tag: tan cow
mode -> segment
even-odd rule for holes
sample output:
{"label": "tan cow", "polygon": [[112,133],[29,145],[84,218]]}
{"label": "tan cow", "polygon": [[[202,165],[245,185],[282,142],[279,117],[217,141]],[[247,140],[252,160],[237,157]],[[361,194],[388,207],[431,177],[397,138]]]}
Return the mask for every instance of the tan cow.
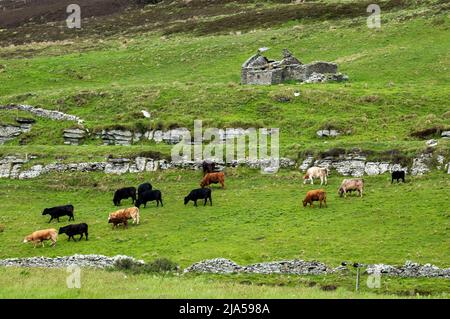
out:
{"label": "tan cow", "polygon": [[315,167],[310,167],[306,172],[304,176],[304,183],[305,185],[308,179],[312,184],[314,184],[313,179],[314,178],[320,178],[321,183],[319,184],[322,185],[324,181],[326,186],[327,184],[327,176],[329,176],[329,171],[327,168]]}
{"label": "tan cow", "polygon": [[140,213],[139,208],[135,207],[129,207],[131,208],[122,209],[109,214],[108,222],[110,222],[113,220],[126,220],[131,219],[133,220],[133,224],[139,224],[140,220]]}
{"label": "tan cow", "polygon": [[51,245],[53,248],[56,244],[58,234],[57,230],[52,228],[52,229],[39,230],[32,233],[32,234],[25,237],[23,243],[32,242],[33,242],[34,246],[36,249],[36,245],[40,243],[44,248],[44,242],[45,240],[49,240],[53,243]]}
{"label": "tan cow", "polygon": [[347,192],[358,191],[358,192],[361,198],[363,194],[364,182],[364,180],[359,178],[355,179],[344,179],[341,184],[339,188],[338,193],[340,197],[344,196],[345,198]]}

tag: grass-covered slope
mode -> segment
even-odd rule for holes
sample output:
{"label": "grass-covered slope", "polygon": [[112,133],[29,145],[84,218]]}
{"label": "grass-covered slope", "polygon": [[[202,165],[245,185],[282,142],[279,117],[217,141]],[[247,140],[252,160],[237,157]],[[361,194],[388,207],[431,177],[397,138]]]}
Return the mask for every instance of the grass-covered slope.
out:
{"label": "grass-covered slope", "polygon": [[[413,131],[433,127],[450,128],[450,116],[448,106],[449,88],[449,22],[443,3],[429,2],[434,5],[395,7],[382,14],[382,29],[369,29],[366,25],[366,13],[349,18],[344,13],[341,17],[292,20],[274,25],[270,28],[239,31],[242,25],[234,24],[235,32],[196,36],[188,31],[161,36],[161,32],[136,33],[116,36],[93,42],[89,36],[62,42],[36,43],[0,49],[0,103],[28,103],[77,115],[86,120],[87,127],[93,130],[117,126],[128,127],[135,130],[181,126],[192,127],[195,119],[204,119],[204,126],[221,127],[279,127],[281,131],[282,154],[296,156],[297,151],[308,149],[322,149],[339,146],[379,150],[397,149],[418,151],[424,148],[423,142],[409,136]],[[288,48],[305,64],[315,60],[333,61],[338,63],[341,71],[349,75],[351,81],[344,83],[301,85],[293,83],[268,87],[243,86],[239,85],[241,64],[261,46],[270,46],[269,57],[279,59],[283,48]],[[29,144],[62,144],[62,130],[74,124],[69,122],[56,124],[43,122],[37,124],[26,140]],[[315,136],[316,129],[331,127],[352,133],[324,143]],[[275,2],[261,10],[296,10],[295,6]],[[153,118],[145,120],[140,112],[144,109],[150,111]],[[293,97],[293,90],[301,90],[301,96]],[[280,97],[288,97],[290,101],[280,103]],[[8,116],[8,112],[2,111],[1,120]],[[12,141],[8,145],[17,145],[18,141]],[[157,10],[157,6],[145,10]],[[443,148],[449,148],[443,140]]]}

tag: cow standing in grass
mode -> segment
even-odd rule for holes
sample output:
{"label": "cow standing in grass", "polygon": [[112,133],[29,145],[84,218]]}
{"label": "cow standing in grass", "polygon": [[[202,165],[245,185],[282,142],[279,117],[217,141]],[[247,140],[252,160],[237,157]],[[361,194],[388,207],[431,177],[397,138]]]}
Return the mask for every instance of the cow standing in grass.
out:
{"label": "cow standing in grass", "polygon": [[222,172],[218,172],[216,173],[209,173],[204,176],[200,184],[201,187],[203,188],[212,184],[215,184],[220,183],[223,189],[224,187],[225,189],[224,180],[224,173]]}
{"label": "cow standing in grass", "polygon": [[58,234],[67,234],[68,236],[68,240],[69,242],[71,238],[75,241],[74,235],[80,235],[79,242],[82,238],[84,234],[85,237],[87,241],[88,239],[88,226],[85,222],[80,224],[74,224],[65,226],[60,228]]}
{"label": "cow standing in grass", "polygon": [[129,207],[131,208],[122,209],[109,214],[108,221],[108,223],[113,223],[113,229],[117,224],[122,223],[124,223],[125,227],[127,225],[127,221],[128,219],[132,219],[134,224],[139,224],[140,220],[140,213],[139,208],[135,207]]}
{"label": "cow standing in grass", "polygon": [[120,206],[121,200],[130,198],[132,199],[132,203],[134,204],[136,200],[136,188],[134,187],[125,187],[127,188],[123,188],[116,190],[116,191],[113,198],[113,202],[115,206]]}
{"label": "cow standing in grass", "polygon": [[135,205],[138,209],[143,204],[145,209],[146,207],[147,202],[151,201],[155,201],[157,202],[157,206],[158,208],[160,203],[162,208],[163,204],[161,191],[157,190],[149,190],[151,191],[147,191],[140,194],[135,204]]}
{"label": "cow standing in grass", "polygon": [[138,199],[144,192],[151,191],[153,187],[152,186],[151,184],[147,182],[148,183],[144,183],[140,185],[139,184],[138,191],[138,197],[137,195]]}
{"label": "cow standing in grass", "polygon": [[184,199],[184,204],[186,205],[189,201],[193,201],[194,202],[194,206],[197,206],[197,200],[202,199],[204,200],[204,205],[205,207],[209,198],[210,204],[210,206],[212,206],[212,202],[211,189],[207,188],[200,188],[198,189],[192,190]]}
{"label": "cow standing in grass", "polygon": [[309,180],[311,184],[314,184],[314,178],[320,178],[320,184],[321,186],[324,182],[326,186],[327,184],[327,178],[329,175],[329,170],[326,168],[314,167],[310,167],[306,172],[304,176],[304,185]]}
{"label": "cow standing in grass", "polygon": [[310,207],[314,207],[313,202],[318,200],[320,204],[319,207],[322,208],[322,202],[323,202],[325,207],[327,207],[326,198],[326,194],[325,190],[321,189],[316,189],[318,190],[312,190],[307,192],[305,199],[303,201],[303,206],[306,207],[310,203]]}
{"label": "cow standing in grass", "polygon": [[364,184],[364,180],[360,178],[356,178],[358,179],[344,179],[341,184],[338,191],[339,196],[342,197],[342,196],[346,197],[346,193],[350,191],[358,191],[360,197],[362,197],[363,193]]}
{"label": "cow standing in grass", "polygon": [[69,221],[74,219],[74,206],[69,204],[69,205],[53,207],[51,208],[45,208],[42,214],[43,216],[48,215],[52,216],[51,217],[49,221],[49,224],[53,219],[57,219],[58,223],[60,221],[59,218],[63,216],[69,216]]}
{"label": "cow standing in grass", "polygon": [[206,174],[215,172],[215,162],[207,160],[206,160],[202,162],[203,175],[205,176]]}
{"label": "cow standing in grass", "polygon": [[44,242],[45,240],[49,240],[53,243],[51,245],[53,248],[56,244],[56,243],[58,235],[57,230],[52,228],[52,229],[39,230],[32,233],[32,234],[25,237],[23,242],[25,243],[29,242],[33,242],[34,246],[36,249],[36,245],[40,243],[44,248]]}
{"label": "cow standing in grass", "polygon": [[404,184],[405,182],[405,171],[393,171],[391,175],[391,185],[395,179],[396,181],[397,179],[397,183],[399,183],[400,178]]}

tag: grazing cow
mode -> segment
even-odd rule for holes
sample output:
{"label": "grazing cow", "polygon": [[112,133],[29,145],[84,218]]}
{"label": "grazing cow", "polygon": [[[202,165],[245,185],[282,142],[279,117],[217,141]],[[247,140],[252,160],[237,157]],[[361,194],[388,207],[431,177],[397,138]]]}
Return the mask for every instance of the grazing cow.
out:
{"label": "grazing cow", "polygon": [[56,244],[57,239],[58,235],[56,229],[51,229],[39,230],[32,233],[32,234],[25,237],[23,243],[32,242],[33,242],[34,246],[35,249],[36,245],[40,243],[44,248],[44,242],[45,240],[49,240],[53,243],[51,245],[53,248]]}
{"label": "grazing cow", "polygon": [[312,190],[307,192],[305,199],[303,201],[303,206],[306,207],[308,203],[309,205],[310,203],[310,207],[314,207],[313,202],[315,201],[319,201],[320,205],[319,206],[321,209],[323,200],[325,207],[327,207],[326,198],[326,192],[322,189],[318,189],[316,190]]}
{"label": "grazing cow", "polygon": [[138,199],[141,195],[141,194],[147,191],[151,191],[152,189],[152,185],[149,183],[145,183],[141,184],[138,188]]}
{"label": "grazing cow", "polygon": [[218,172],[216,173],[209,173],[204,176],[200,184],[201,187],[203,188],[210,185],[211,184],[215,184],[220,183],[223,189],[225,187],[224,182],[224,173],[222,172]]}
{"label": "grazing cow", "polygon": [[162,197],[162,193],[158,190],[150,190],[140,194],[135,204],[135,205],[138,209],[143,203],[145,209],[146,207],[147,202],[156,200],[157,204],[157,208],[161,202],[161,206],[163,206]]}
{"label": "grazing cow", "polygon": [[202,162],[203,176],[207,175],[206,174],[215,172],[215,162],[205,160],[205,161]]}
{"label": "grazing cow", "polygon": [[111,217],[108,219],[108,223],[112,223],[113,224],[112,228],[114,229],[115,228],[120,224],[123,224],[124,226],[124,228],[128,228],[128,218],[126,217],[121,216],[117,217]]}
{"label": "grazing cow", "polygon": [[362,197],[364,185],[364,180],[359,178],[357,179],[344,179],[341,184],[338,191],[340,197],[345,196],[346,198],[346,193],[350,191],[358,191],[360,197]]}
{"label": "grazing cow", "polygon": [[131,197],[132,199],[132,203],[134,204],[136,200],[136,188],[134,187],[126,187],[128,188],[123,188],[116,190],[113,200],[115,206],[119,206],[122,199],[127,199]]}
{"label": "grazing cow", "polygon": [[45,208],[42,214],[43,215],[50,215],[51,217],[49,221],[49,224],[53,219],[57,219],[58,223],[59,222],[59,218],[63,216],[69,216],[69,221],[74,219],[74,206],[69,204],[70,205],[61,206],[50,208]]}
{"label": "grazing cow", "polygon": [[392,184],[395,178],[395,181],[396,179],[398,184],[400,179],[401,179],[404,184],[405,182],[405,171],[393,171],[391,175],[392,178],[391,183]]}
{"label": "grazing cow", "polygon": [[204,206],[206,206],[207,201],[209,198],[210,204],[211,207],[212,205],[211,189],[207,188],[201,188],[193,190],[189,193],[189,195],[184,198],[184,204],[186,205],[189,201],[193,201],[194,202],[194,206],[197,206],[197,200],[202,199],[204,199]]}
{"label": "grazing cow", "polygon": [[132,219],[134,225],[134,223],[139,224],[140,220],[140,215],[139,208],[135,207],[129,207],[131,208],[122,209],[115,212],[109,214],[108,222],[110,223],[114,223],[113,228],[117,225],[114,221],[121,221],[117,223],[125,223],[124,220]]}
{"label": "grazing cow", "polygon": [[88,239],[88,226],[85,222],[80,224],[73,224],[65,226],[60,228],[58,234],[64,234],[64,233],[68,235],[68,240],[69,242],[71,238],[75,241],[74,235],[80,235],[79,242],[82,238],[84,234],[87,241]]}
{"label": "grazing cow", "polygon": [[308,179],[312,185],[313,184],[314,184],[313,178],[320,178],[320,185],[322,185],[324,181],[326,186],[327,184],[327,178],[329,175],[329,170],[326,168],[314,167],[310,167],[306,172],[304,176],[304,183],[305,185]]}

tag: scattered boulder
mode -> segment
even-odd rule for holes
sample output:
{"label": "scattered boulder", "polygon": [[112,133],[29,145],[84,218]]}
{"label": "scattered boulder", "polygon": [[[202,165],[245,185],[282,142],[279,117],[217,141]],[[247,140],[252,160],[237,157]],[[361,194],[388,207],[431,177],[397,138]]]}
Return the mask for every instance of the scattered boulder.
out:
{"label": "scattered boulder", "polygon": [[426,141],[426,145],[429,147],[436,147],[438,145],[438,141],[434,139],[431,139]]}
{"label": "scattered boulder", "polygon": [[441,137],[444,138],[450,138],[450,131],[444,131],[441,133]]}
{"label": "scattered boulder", "polygon": [[336,137],[340,135],[341,133],[339,131],[332,129],[324,129],[316,132],[316,135],[321,138],[326,137]]}

